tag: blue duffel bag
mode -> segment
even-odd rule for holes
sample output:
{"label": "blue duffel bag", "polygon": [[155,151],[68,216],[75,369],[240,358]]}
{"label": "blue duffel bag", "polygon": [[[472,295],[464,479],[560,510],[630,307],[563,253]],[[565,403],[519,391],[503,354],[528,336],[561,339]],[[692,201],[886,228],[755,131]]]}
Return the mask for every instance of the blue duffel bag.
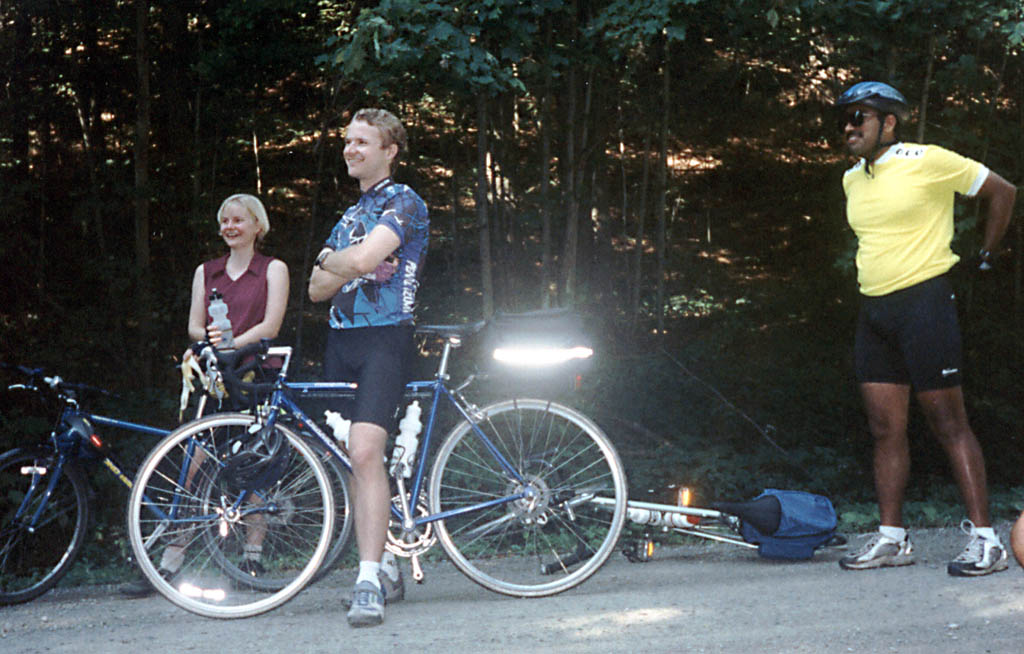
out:
{"label": "blue duffel bag", "polygon": [[817,548],[827,543],[836,536],[837,517],[834,507],[828,498],[820,495],[799,491],[767,489],[761,495],[747,503],[728,505],[724,502],[721,508],[741,517],[741,535],[746,542],[757,545],[759,554],[767,558],[797,560],[810,559]]}

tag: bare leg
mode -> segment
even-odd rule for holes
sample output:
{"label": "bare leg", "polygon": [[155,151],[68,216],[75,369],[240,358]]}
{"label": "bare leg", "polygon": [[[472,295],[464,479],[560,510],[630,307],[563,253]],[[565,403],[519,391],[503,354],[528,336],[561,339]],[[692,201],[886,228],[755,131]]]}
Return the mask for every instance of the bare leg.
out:
{"label": "bare leg", "polygon": [[970,520],[978,527],[990,527],[985,463],[980,445],[968,422],[961,386],[951,388],[920,392],[917,397],[929,425],[947,454]]}
{"label": "bare leg", "polygon": [[382,427],[369,423],[352,423],[349,440],[349,449],[353,470],[353,506],[357,544],[361,561],[380,561],[384,548],[389,520],[391,492],[383,462],[387,433]]}
{"label": "bare leg", "polygon": [[882,525],[902,527],[902,505],[910,468],[910,460],[907,430],[910,390],[908,385],[881,383],[865,383],[860,386],[870,430],[874,439],[874,477]]}

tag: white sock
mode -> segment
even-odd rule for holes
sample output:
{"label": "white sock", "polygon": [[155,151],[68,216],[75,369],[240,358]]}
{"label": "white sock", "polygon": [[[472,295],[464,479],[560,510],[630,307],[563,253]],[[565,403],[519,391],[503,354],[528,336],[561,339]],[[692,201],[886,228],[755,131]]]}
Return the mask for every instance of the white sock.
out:
{"label": "white sock", "polygon": [[902,527],[898,527],[885,525],[881,525],[878,530],[885,536],[895,541],[902,542],[906,537],[906,529]]}
{"label": "white sock", "polygon": [[243,560],[261,561],[262,545],[245,544],[243,547]]}
{"label": "white sock", "polygon": [[395,555],[386,549],[380,561],[380,570],[388,576],[393,581],[397,581],[400,573]]}
{"label": "white sock", "polygon": [[185,550],[183,546],[173,544],[166,547],[161,556],[160,568],[173,573],[178,571],[182,567]]}
{"label": "white sock", "polygon": [[380,570],[380,561],[368,561],[362,560],[359,564],[359,571],[356,583],[357,585],[364,581],[370,582],[379,589],[380,585],[378,574]]}
{"label": "white sock", "polygon": [[975,527],[975,531],[977,535],[993,543],[997,543],[1002,544],[999,538],[996,534],[993,527]]}

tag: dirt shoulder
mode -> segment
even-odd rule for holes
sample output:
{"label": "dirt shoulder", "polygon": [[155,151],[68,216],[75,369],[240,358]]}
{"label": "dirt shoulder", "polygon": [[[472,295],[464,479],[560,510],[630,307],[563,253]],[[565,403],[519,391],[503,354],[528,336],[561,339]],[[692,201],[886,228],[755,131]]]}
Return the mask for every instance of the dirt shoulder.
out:
{"label": "dirt shoulder", "polygon": [[[819,552],[811,562],[783,563],[764,560],[751,550],[716,543],[660,548],[651,562],[632,565],[617,553],[596,576],[578,588],[550,599],[524,600],[503,597],[476,586],[445,561],[426,565],[426,583],[408,588],[407,600],[390,608],[384,626],[356,631],[348,627],[338,600],[349,591],[351,573],[337,572],[272,613],[244,620],[221,621],[193,616],[159,597],[125,600],[110,586],[58,589],[30,604],[0,608],[0,650],[8,654],[79,652],[286,652],[290,654],[348,651],[373,652],[413,647],[426,651],[573,652],[645,651],[658,652],[784,652],[1019,653],[1024,651],[1024,574],[1015,562],[1007,572],[976,579],[951,578],[945,573],[945,563],[962,549],[966,538],[956,529],[914,531],[919,561],[910,567],[860,572],[841,571],[836,563],[842,551]],[[1000,533],[1007,542],[1009,525],[1000,525]]]}

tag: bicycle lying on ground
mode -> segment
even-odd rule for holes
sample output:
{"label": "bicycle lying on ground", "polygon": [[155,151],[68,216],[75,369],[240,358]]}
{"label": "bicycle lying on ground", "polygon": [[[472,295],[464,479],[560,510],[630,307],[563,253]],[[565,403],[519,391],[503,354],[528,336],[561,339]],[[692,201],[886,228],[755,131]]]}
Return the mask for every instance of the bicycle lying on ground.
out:
{"label": "bicycle lying on ground", "polygon": [[7,365],[26,377],[26,382],[8,386],[11,391],[22,390],[38,394],[50,405],[58,408],[56,422],[50,434],[41,442],[18,447],[0,454],[0,605],[30,601],[48,591],[70,570],[84,542],[92,513],[88,478],[91,473],[83,464],[99,462],[127,487],[132,485],[125,469],[98,434],[94,425],[124,429],[150,435],[165,436],[166,430],[89,413],[80,407],[79,398],[85,394],[110,395],[107,391],[90,385],[67,382],[57,376],[44,376],[41,370]]}
{"label": "bicycle lying on ground", "polygon": [[[420,327],[416,333],[442,343],[439,365],[432,380],[409,382],[405,396],[410,404],[425,400],[423,438],[400,439],[392,455],[390,470],[395,490],[387,550],[411,560],[414,580],[424,580],[420,558],[438,542],[457,568],[474,581],[491,590],[518,597],[539,597],[560,593],[586,580],[609,558],[626,519],[627,483],[622,464],[609,439],[595,423],[572,408],[547,400],[517,398],[479,407],[464,396],[476,374],[455,386],[448,384],[451,353],[487,323]],[[302,478],[316,510],[309,513],[298,497],[282,505],[268,489],[283,484],[278,452],[285,443],[298,450],[311,441],[348,469],[343,447],[297,405],[296,400],[309,397],[352,398],[355,386],[349,383],[291,382],[286,378],[292,348],[253,344],[231,355],[215,354],[230,395],[262,398],[251,413],[216,414],[180,427],[158,444],[142,463],[128,505],[128,529],[132,548],[141,568],[157,590],[175,604],[200,615],[225,618],[252,616],[286,602],[312,579],[334,533],[320,456],[307,457]],[[266,596],[236,582],[244,576],[236,571],[238,531],[244,527],[291,533],[295,520],[280,520],[279,516],[299,512],[308,517],[308,527],[294,538],[302,557],[287,588]],[[285,359],[277,380],[269,385],[238,382],[233,366],[253,356],[276,356]],[[432,451],[440,407],[449,407],[460,421]],[[172,574],[165,565],[168,550],[179,560]]]}

